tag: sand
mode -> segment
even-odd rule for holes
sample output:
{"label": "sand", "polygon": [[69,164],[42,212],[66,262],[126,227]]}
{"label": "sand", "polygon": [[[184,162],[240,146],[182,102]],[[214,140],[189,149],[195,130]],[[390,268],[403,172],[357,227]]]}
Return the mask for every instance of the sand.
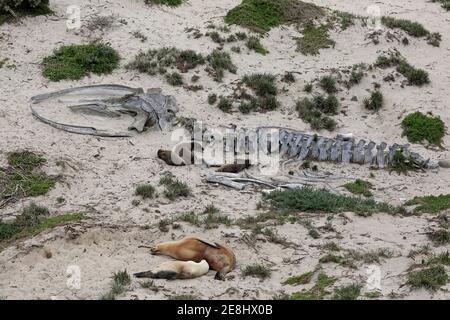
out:
{"label": "sand", "polygon": [[[279,233],[294,244],[288,247],[269,242],[262,235],[252,248],[244,239],[250,233],[235,226],[206,230],[182,222],[180,228],[162,232],[154,225],[161,219],[192,211],[199,213],[211,203],[232,219],[258,214],[257,203],[262,199],[259,190],[251,187],[238,191],[205,183],[204,178],[215,169],[194,166],[170,167],[155,158],[157,148],[171,146],[170,132],[150,132],[130,138],[103,138],[72,134],[55,129],[32,117],[28,100],[34,95],[76,86],[111,83],[146,88],[162,88],[163,92],[175,96],[182,116],[195,118],[211,126],[233,124],[245,127],[264,125],[282,126],[311,131],[295,114],[294,105],[297,99],[304,96],[303,87],[305,83],[328,73],[331,69],[346,67],[361,62],[372,63],[378,55],[397,47],[411,64],[430,71],[431,84],[422,88],[382,82],[384,72],[378,71],[350,90],[339,93],[345,113],[335,117],[339,124],[335,133],[319,132],[326,136],[351,132],[357,137],[387,143],[408,143],[399,124],[404,115],[418,110],[438,114],[446,124],[450,124],[449,100],[450,66],[450,15],[437,4],[426,1],[377,1],[383,12],[421,22],[427,29],[443,34],[440,48],[431,47],[423,40],[409,37],[410,45],[406,47],[381,37],[381,43],[375,46],[366,37],[368,30],[359,25],[339,33],[331,33],[337,47],[324,50],[317,56],[304,56],[295,51],[294,37],[300,35],[293,25],[272,29],[261,42],[270,52],[265,56],[250,52],[243,45],[241,54],[230,53],[239,70],[236,75],[226,73],[223,83],[212,82],[202,68],[198,69],[203,90],[195,92],[168,85],[162,77],[154,77],[127,70],[123,67],[140,50],[170,46],[208,53],[217,46],[207,37],[193,39],[184,29],[194,27],[205,33],[209,22],[220,25],[223,17],[239,0],[212,1],[191,0],[177,9],[147,6],[141,0],[118,1],[78,1],[84,22],[93,14],[112,15],[128,23],[115,23],[113,28],[94,34],[66,30],[65,11],[72,1],[63,0],[51,3],[56,16],[23,19],[21,23],[0,25],[0,59],[6,57],[14,68],[0,68],[0,166],[6,165],[5,153],[25,149],[44,153],[48,160],[43,170],[48,174],[62,176],[61,181],[46,195],[31,199],[25,199],[0,209],[0,218],[11,219],[32,201],[47,206],[53,215],[77,211],[85,212],[90,218],[69,228],[62,226],[12,245],[0,253],[0,297],[7,299],[98,299],[108,291],[112,273],[126,268],[129,273],[147,270],[167,258],[150,256],[148,249],[137,246],[193,235],[228,243],[238,258],[237,266],[225,282],[217,282],[212,271],[199,279],[170,281],[156,280],[157,292],[141,287],[140,280],[134,279],[125,293],[117,298],[132,299],[166,299],[174,295],[191,294],[203,299],[269,299],[283,291],[289,294],[311,286],[284,286],[280,283],[290,276],[313,270],[324,252],[319,245],[332,240],[349,249],[391,248],[395,256],[380,262],[382,299],[449,299],[446,291],[411,290],[405,285],[407,269],[415,261],[407,257],[409,251],[430,242],[424,233],[437,225],[432,216],[395,217],[380,213],[366,219],[350,213],[332,217],[333,231],[322,230],[320,239],[312,239],[304,227],[291,224],[275,226]],[[399,175],[383,170],[374,171],[374,178],[369,178],[371,171],[366,166],[317,163],[320,173],[331,172],[344,178],[332,184],[335,188],[356,178],[369,179],[375,186],[374,196],[376,200],[399,204],[417,195],[450,193],[450,171],[445,169]],[[40,62],[61,44],[84,43],[97,37],[110,43],[122,55],[121,66],[110,75],[86,77],[78,81],[50,82],[41,75]],[[279,96],[283,107],[273,112],[244,115],[239,113],[226,114],[206,102],[209,93],[230,94],[233,81],[250,72],[268,72],[281,75],[286,71],[298,71],[296,84],[286,85],[287,91]],[[159,198],[143,201],[138,207],[132,204],[134,190],[138,183],[150,183],[157,186],[160,176],[165,170],[191,185],[193,196],[172,202],[161,195],[163,188],[158,186]],[[332,264],[323,264],[323,271],[338,278],[334,288],[355,282],[366,284],[368,264],[360,264],[356,270]],[[379,82],[387,103],[383,111],[374,114],[365,110],[360,103],[374,83]],[[370,1],[349,2],[317,0],[312,2],[334,9],[365,15]],[[273,276],[263,281],[241,275],[240,269],[256,261],[271,268]],[[80,266],[82,287],[73,291],[66,286],[66,269],[72,265]],[[426,149],[423,145],[413,144],[413,149],[432,159],[450,159],[449,150]],[[316,227],[324,226],[329,214],[306,215]],[[130,34],[136,30],[149,38],[144,43]],[[449,245],[433,249],[440,252],[450,249]],[[445,135],[444,146],[450,145],[450,136]],[[62,196],[67,200],[57,205],[56,198]],[[232,25],[231,31],[246,31]],[[350,100],[357,95],[360,102]],[[362,293],[371,291],[365,286]]]}

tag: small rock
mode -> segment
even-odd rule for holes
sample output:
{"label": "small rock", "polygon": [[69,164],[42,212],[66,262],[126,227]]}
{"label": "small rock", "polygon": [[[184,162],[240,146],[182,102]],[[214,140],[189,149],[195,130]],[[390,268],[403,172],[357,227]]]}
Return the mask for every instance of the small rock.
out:
{"label": "small rock", "polygon": [[353,96],[351,99],[351,101],[358,101],[358,100],[357,96]]}

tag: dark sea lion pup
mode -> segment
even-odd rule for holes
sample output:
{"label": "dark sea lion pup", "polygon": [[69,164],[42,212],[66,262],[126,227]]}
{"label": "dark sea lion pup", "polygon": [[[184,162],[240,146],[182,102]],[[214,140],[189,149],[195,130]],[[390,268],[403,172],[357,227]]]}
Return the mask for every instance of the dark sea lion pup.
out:
{"label": "dark sea lion pup", "polygon": [[236,261],[235,256],[231,249],[222,244],[215,243],[210,243],[201,239],[192,237],[188,237],[178,241],[171,241],[158,244],[151,248],[151,253],[155,255],[164,255],[169,256],[175,259],[186,261],[193,260],[191,261],[199,262],[202,260],[206,260],[210,268],[216,271],[215,279],[224,280],[225,275],[231,271],[235,266]]}

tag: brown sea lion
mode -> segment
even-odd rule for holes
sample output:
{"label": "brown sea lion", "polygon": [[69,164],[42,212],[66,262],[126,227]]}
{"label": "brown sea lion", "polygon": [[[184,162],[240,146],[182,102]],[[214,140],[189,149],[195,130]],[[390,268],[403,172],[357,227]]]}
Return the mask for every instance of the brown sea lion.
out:
{"label": "brown sea lion", "polygon": [[159,149],[157,153],[157,157],[165,162],[169,165],[174,166],[183,166],[186,164],[185,163],[182,158],[175,154],[170,150]]}
{"label": "brown sea lion", "polygon": [[138,278],[170,279],[190,279],[194,278],[199,277],[205,274],[209,271],[209,266],[205,259],[198,263],[191,261],[172,261],[163,263],[151,270],[143,272],[135,273],[134,276]]}
{"label": "brown sea lion", "polygon": [[210,268],[216,271],[215,279],[224,280],[224,276],[232,270],[235,266],[235,256],[231,249],[224,245],[216,243],[212,243],[193,237],[188,237],[178,241],[171,241],[158,244],[151,248],[151,253],[155,255],[165,255],[179,260],[200,262],[202,259],[206,260]]}
{"label": "brown sea lion", "polygon": [[249,160],[245,160],[245,162],[243,163],[235,163],[222,165],[221,167],[216,170],[216,172],[236,173],[238,173],[250,167],[251,165]]}
{"label": "brown sea lion", "polygon": [[157,157],[165,162],[169,165],[176,166],[183,166],[189,164],[194,164],[196,159],[195,152],[201,152],[203,149],[200,143],[193,141],[191,142],[179,143],[171,150],[159,149],[157,153]]}

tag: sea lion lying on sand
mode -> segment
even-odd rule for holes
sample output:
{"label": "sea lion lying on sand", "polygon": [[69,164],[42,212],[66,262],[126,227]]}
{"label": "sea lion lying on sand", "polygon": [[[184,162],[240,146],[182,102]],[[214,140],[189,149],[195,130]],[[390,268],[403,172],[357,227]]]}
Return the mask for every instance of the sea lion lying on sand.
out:
{"label": "sea lion lying on sand", "polygon": [[200,262],[202,260],[206,260],[210,268],[216,271],[215,279],[224,280],[224,276],[232,270],[235,266],[235,256],[231,249],[224,245],[216,243],[210,243],[200,239],[192,237],[188,237],[178,241],[171,241],[158,244],[151,248],[151,253],[155,255],[165,255],[179,260]]}
{"label": "sea lion lying on sand", "polygon": [[195,152],[202,152],[203,148],[201,144],[197,142],[193,141],[191,142],[181,143],[177,145],[171,150],[159,149],[157,153],[157,157],[165,162],[169,165],[174,166],[183,166],[189,164],[194,164],[196,159]]}
{"label": "sea lion lying on sand", "polygon": [[190,279],[194,278],[199,277],[205,274],[209,271],[209,266],[205,259],[201,261],[202,262],[197,263],[193,261],[172,261],[163,263],[151,270],[143,272],[135,273],[134,276],[138,278],[170,279]]}
{"label": "sea lion lying on sand", "polygon": [[238,173],[250,167],[251,165],[249,160],[248,159],[243,163],[238,163],[226,164],[217,169],[216,172],[236,173]]}

